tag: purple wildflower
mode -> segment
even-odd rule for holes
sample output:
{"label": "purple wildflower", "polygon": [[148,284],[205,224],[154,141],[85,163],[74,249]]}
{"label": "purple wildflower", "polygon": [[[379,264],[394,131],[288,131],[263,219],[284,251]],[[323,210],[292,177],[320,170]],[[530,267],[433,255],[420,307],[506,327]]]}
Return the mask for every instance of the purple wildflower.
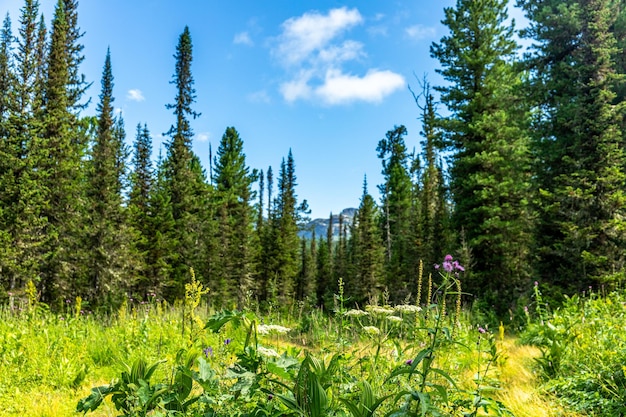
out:
{"label": "purple wildflower", "polygon": [[405,364],[409,366],[411,366],[413,363],[413,359],[409,359],[405,361]]}
{"label": "purple wildflower", "polygon": [[484,327],[479,327],[478,329],[479,333],[483,334],[487,333],[486,329],[482,328]]}
{"label": "purple wildflower", "polygon": [[233,341],[229,338],[228,338],[224,341],[224,345],[228,345]]}
{"label": "purple wildflower", "polygon": [[538,287],[539,284],[538,281],[535,281],[534,284],[535,287]]}
{"label": "purple wildflower", "polygon": [[452,262],[448,261],[444,261],[443,263],[443,267],[446,272],[452,272],[454,269]]}
{"label": "purple wildflower", "polygon": [[436,270],[439,270],[440,266],[439,264],[435,264],[434,267]]}
{"label": "purple wildflower", "polygon": [[462,272],[466,270],[465,269],[462,265],[460,265],[458,261],[454,261],[452,265],[453,265],[454,269]]}
{"label": "purple wildflower", "polygon": [[203,349],[203,352],[206,358],[208,359],[209,355],[212,357],[213,357],[213,348],[209,346]]}
{"label": "purple wildflower", "polygon": [[451,262],[453,259],[452,255],[448,254],[444,257],[444,262]]}

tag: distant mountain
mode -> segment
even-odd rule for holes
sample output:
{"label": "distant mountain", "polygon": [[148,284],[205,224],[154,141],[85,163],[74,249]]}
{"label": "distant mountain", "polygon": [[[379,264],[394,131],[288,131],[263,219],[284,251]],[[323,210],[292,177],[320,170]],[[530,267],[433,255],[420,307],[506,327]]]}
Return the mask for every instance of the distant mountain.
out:
{"label": "distant mountain", "polygon": [[[313,229],[317,240],[321,236],[325,238],[326,237],[329,224],[329,218],[319,218],[311,221],[299,232],[299,236],[309,239],[313,236]],[[339,226],[339,219],[341,215],[343,218],[343,223],[349,227],[352,223],[357,210],[354,208],[346,208],[336,215],[333,213],[332,220],[333,235],[334,239],[338,239],[340,233]]]}

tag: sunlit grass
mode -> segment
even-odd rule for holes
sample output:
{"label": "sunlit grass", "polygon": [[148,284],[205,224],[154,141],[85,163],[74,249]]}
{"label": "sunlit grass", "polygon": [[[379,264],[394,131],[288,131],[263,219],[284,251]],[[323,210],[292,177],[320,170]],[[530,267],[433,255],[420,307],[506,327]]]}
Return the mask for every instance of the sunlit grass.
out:
{"label": "sunlit grass", "polygon": [[[109,384],[118,377],[123,363],[131,363],[139,357],[151,363],[164,358],[167,362],[155,373],[155,379],[162,380],[169,377],[178,351],[182,348],[210,349],[216,354],[212,359],[217,371],[223,370],[236,361],[235,352],[242,349],[247,330],[229,328],[217,333],[182,325],[183,315],[179,306],[141,305],[127,308],[110,317],[56,315],[46,312],[17,315],[4,311],[0,325],[0,349],[4,349],[0,361],[0,416],[65,416],[73,414],[79,399],[89,396],[91,387]],[[304,326],[303,315],[273,315],[260,318],[263,323],[280,325],[294,330],[287,334],[259,335],[259,343],[280,353],[287,352],[302,359],[306,350],[327,361],[336,352],[343,352],[343,362],[355,377],[370,380],[374,388],[382,394],[394,388],[384,384],[384,376],[414,357],[428,344],[429,334],[426,328],[434,324],[407,314],[403,323],[378,318],[369,323],[315,312],[305,318],[311,322]],[[564,412],[539,391],[532,358],[538,356],[538,349],[525,346],[519,346],[510,338],[500,344],[503,354],[487,375],[502,388],[494,395],[518,416],[553,417],[576,414]],[[485,365],[485,355],[476,352],[476,343],[482,339],[476,327],[469,324],[468,315],[463,315],[463,321],[455,331],[455,342],[437,351],[435,364],[456,379],[459,386],[471,392],[475,387],[474,377]],[[106,402],[92,414],[93,417],[119,415],[110,402]],[[385,331],[381,334],[368,334],[362,330],[364,324],[376,324]],[[214,311],[202,304],[196,311],[202,322]],[[434,381],[445,384],[445,379],[433,374]],[[82,379],[79,374],[86,365],[87,372]]]}

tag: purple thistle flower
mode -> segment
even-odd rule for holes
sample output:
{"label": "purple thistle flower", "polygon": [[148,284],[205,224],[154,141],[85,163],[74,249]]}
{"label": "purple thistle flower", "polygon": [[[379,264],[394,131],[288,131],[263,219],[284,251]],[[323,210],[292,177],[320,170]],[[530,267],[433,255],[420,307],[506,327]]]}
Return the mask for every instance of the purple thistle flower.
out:
{"label": "purple thistle flower", "polygon": [[413,362],[413,359],[409,359],[405,361],[405,364],[409,366],[411,366]]}
{"label": "purple thistle flower", "polygon": [[535,287],[538,287],[539,284],[538,281],[535,281],[534,284]]}
{"label": "purple thistle flower", "polygon": [[434,268],[437,270],[439,270],[440,266],[439,264],[434,264]]}
{"label": "purple thistle flower", "polygon": [[448,254],[444,257],[444,262],[451,262],[453,259],[452,255]]}
{"label": "purple thistle flower", "polygon": [[453,265],[454,269],[462,272],[466,270],[465,269],[462,265],[460,265],[458,261],[454,261],[452,265]]}
{"label": "purple thistle flower", "polygon": [[443,267],[446,272],[452,272],[454,269],[452,262],[448,261],[444,261],[443,263]]}
{"label": "purple thistle flower", "polygon": [[213,357],[213,348],[209,346],[203,349],[203,352],[206,358],[208,359],[209,355],[212,357]]}

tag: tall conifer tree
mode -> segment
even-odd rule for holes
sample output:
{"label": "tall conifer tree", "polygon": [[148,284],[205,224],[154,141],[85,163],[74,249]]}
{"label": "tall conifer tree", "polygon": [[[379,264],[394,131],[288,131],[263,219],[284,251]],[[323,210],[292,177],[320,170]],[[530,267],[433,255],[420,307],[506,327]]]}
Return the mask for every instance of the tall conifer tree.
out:
{"label": "tall conifer tree", "polygon": [[415,245],[411,232],[411,213],[413,202],[413,186],[409,169],[409,158],[404,139],[407,132],[405,127],[401,125],[387,132],[386,137],[378,143],[377,152],[383,166],[382,173],[385,181],[379,188],[381,195],[383,213],[381,217],[381,222],[386,250],[386,283],[393,299],[398,302],[410,292],[409,286],[417,272],[414,263],[418,261],[411,256]]}
{"label": "tall conifer tree", "polygon": [[520,75],[513,63],[517,46],[513,39],[514,29],[506,23],[508,17],[506,0],[457,0],[456,8],[446,8],[443,22],[451,32],[431,47],[431,55],[438,60],[442,68],[438,71],[449,84],[435,88],[441,93],[441,100],[451,113],[443,122],[445,137],[452,152],[450,173],[452,196],[455,204],[453,218],[457,234],[463,230],[476,259],[476,264],[466,288],[476,296],[480,296],[502,316],[526,288],[531,275],[528,267],[532,227],[529,203],[529,166],[528,139],[525,127],[527,111],[522,104],[517,89],[520,84]]}
{"label": "tall conifer tree", "polygon": [[171,82],[176,88],[175,102],[165,106],[173,111],[176,120],[167,133],[172,138],[168,145],[168,153],[164,165],[173,218],[176,225],[174,233],[175,256],[172,260],[172,279],[168,284],[169,298],[181,298],[184,294],[184,282],[189,276],[189,269],[193,267],[200,269],[199,257],[201,252],[195,244],[198,240],[199,224],[201,218],[200,211],[203,206],[205,188],[203,174],[196,155],[191,151],[193,134],[189,118],[197,118],[200,114],[191,109],[196,97],[191,69],[192,59],[192,43],[189,29],[187,25],[179,38],[174,57],[176,61],[175,73]]}
{"label": "tall conifer tree", "polygon": [[616,94],[622,74],[618,74],[615,59],[618,53],[615,35],[619,16],[618,3],[608,0],[574,1],[566,2],[525,0],[520,2],[531,23],[525,34],[536,41],[533,53],[528,63],[533,71],[532,88],[537,108],[535,146],[538,162],[537,179],[541,200],[540,221],[538,231],[539,274],[570,293],[603,282],[613,283],[623,281],[626,202],[624,192],[625,174],[623,105],[616,103]]}
{"label": "tall conifer tree", "polygon": [[380,212],[373,197],[368,193],[366,178],[363,185],[363,194],[355,218],[351,236],[351,247],[353,262],[353,273],[346,279],[346,292],[351,301],[363,306],[369,297],[376,298],[384,289],[384,265],[385,255],[379,225]]}
{"label": "tall conifer tree", "polygon": [[214,178],[216,188],[214,197],[218,219],[218,229],[219,239],[222,243],[219,249],[219,258],[221,265],[220,277],[224,284],[219,289],[223,301],[236,301],[238,308],[242,308],[248,292],[252,290],[254,269],[253,264],[254,255],[253,226],[254,219],[251,201],[253,196],[251,187],[257,173],[251,172],[246,163],[243,148],[243,141],[234,127],[228,127],[222,137],[216,156]]}
{"label": "tall conifer tree", "polygon": [[84,267],[84,254],[80,237],[83,233],[84,193],[82,177],[83,169],[82,162],[86,144],[85,132],[81,130],[76,113],[80,96],[77,83],[71,76],[79,73],[77,66],[82,59],[79,55],[81,48],[77,43],[78,37],[71,35],[77,31],[75,14],[67,17],[64,1],[58,0],[55,10],[46,69],[45,90],[43,97],[43,134],[38,138],[31,149],[31,153],[36,159],[33,164],[40,189],[45,195],[43,207],[41,213],[48,223],[45,227],[46,241],[43,248],[43,261],[40,265],[42,299],[47,302],[54,303],[59,302],[62,296],[71,296],[73,282],[77,282]]}
{"label": "tall conifer tree", "polygon": [[130,272],[131,252],[130,247],[131,243],[122,202],[123,184],[126,176],[124,134],[121,118],[117,121],[114,117],[113,77],[109,50],[107,50],[101,84],[100,100],[96,108],[98,115],[97,133],[92,148],[88,174],[89,222],[87,244],[89,259],[89,269],[88,290],[92,300],[98,302],[119,302],[122,290],[129,290],[125,286],[125,277]]}
{"label": "tall conifer tree", "polygon": [[130,175],[128,210],[129,210],[129,223],[134,233],[134,248],[137,254],[136,278],[132,284],[133,291],[143,298],[149,293],[156,293],[157,287],[154,282],[155,277],[151,276],[148,257],[150,248],[151,226],[151,221],[150,217],[154,214],[150,199],[153,191],[154,175],[151,159],[152,153],[152,140],[147,125],[137,124],[132,163],[133,169]]}

